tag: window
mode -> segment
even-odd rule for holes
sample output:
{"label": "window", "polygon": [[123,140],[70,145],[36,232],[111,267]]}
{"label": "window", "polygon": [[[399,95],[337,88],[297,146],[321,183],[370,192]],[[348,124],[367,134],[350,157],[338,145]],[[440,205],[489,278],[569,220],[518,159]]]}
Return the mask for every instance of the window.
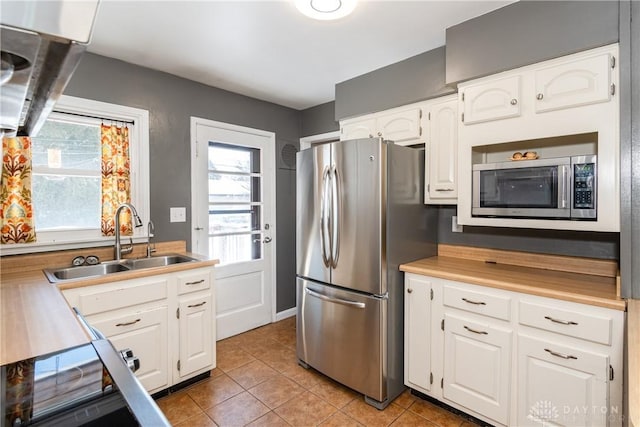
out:
{"label": "window", "polygon": [[261,194],[261,179],[260,150],[256,148],[238,146],[214,142],[209,142],[208,153],[209,233],[209,253],[217,256],[222,264],[253,260],[261,258]]}
{"label": "window", "polygon": [[[67,96],[63,96],[38,134],[32,138],[33,171],[32,184],[32,195],[37,242],[27,244],[5,245],[1,248],[3,255],[61,249],[108,245],[113,244],[113,237],[102,237],[100,229],[101,205],[101,153],[100,126],[103,121],[94,117],[99,117],[135,123],[129,126],[130,133],[131,199],[144,224],[149,220],[148,111],[139,109]],[[134,241],[145,239],[146,227],[134,229]]]}

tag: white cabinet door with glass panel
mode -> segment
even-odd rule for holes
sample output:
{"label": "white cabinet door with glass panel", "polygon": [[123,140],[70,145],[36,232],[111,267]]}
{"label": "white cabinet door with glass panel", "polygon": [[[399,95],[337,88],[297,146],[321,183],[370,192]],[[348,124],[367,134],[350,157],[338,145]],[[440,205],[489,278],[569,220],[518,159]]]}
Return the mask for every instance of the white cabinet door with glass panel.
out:
{"label": "white cabinet door with glass panel", "polygon": [[271,322],[273,315],[275,272],[275,190],[275,165],[274,161],[275,135],[269,132],[201,119],[192,118],[192,176],[193,230],[192,251],[219,258],[220,264],[216,268],[216,296],[217,338],[222,339]]}

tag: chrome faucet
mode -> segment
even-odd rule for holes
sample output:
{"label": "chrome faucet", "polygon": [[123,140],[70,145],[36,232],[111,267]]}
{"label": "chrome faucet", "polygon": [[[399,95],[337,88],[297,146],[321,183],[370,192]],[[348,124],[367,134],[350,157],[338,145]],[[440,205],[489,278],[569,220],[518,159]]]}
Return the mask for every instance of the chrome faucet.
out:
{"label": "chrome faucet", "polygon": [[129,209],[132,215],[133,222],[135,227],[140,227],[143,225],[141,220],[134,206],[129,203],[124,203],[119,205],[115,213],[115,235],[114,256],[115,260],[120,260],[122,255],[131,253],[133,250],[133,243],[130,237],[131,244],[127,247],[123,248],[121,244],[120,227],[120,215],[121,211],[125,208]]}

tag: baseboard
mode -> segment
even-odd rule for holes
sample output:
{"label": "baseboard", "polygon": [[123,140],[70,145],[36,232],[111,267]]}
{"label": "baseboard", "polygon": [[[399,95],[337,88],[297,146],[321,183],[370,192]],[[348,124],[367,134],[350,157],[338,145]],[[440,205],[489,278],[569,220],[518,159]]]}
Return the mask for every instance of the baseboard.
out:
{"label": "baseboard", "polygon": [[275,320],[276,322],[296,315],[297,309],[296,307],[292,307],[292,308],[276,313],[276,317]]}

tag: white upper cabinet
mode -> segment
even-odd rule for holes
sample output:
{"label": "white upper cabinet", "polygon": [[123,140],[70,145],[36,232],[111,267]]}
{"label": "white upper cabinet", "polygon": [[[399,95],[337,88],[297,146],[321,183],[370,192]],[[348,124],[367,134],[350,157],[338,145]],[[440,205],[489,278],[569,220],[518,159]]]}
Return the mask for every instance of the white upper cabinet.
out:
{"label": "white upper cabinet", "polygon": [[592,56],[541,69],[534,71],[535,87],[535,111],[538,113],[583,105],[610,101],[613,89],[611,81],[612,57],[608,52]]}
{"label": "white upper cabinet", "polygon": [[341,121],[340,140],[356,139],[374,137],[381,137],[386,140],[390,140],[399,145],[410,145],[424,143],[423,136],[423,109],[422,104],[413,104],[410,106],[406,106]]}
{"label": "white upper cabinet", "polygon": [[366,119],[354,121],[350,121],[341,126],[340,139],[341,140],[360,139],[373,137],[376,133],[376,120],[372,118]]}
{"label": "white upper cabinet", "polygon": [[377,127],[378,131],[375,136],[380,136],[397,143],[419,140],[422,135],[422,127],[420,121],[422,114],[421,108],[413,108],[405,110],[383,115],[377,118]]}
{"label": "white upper cabinet", "polygon": [[467,86],[459,95],[464,107],[462,121],[467,125],[487,121],[520,116],[521,112],[520,103],[522,79],[520,75],[514,75]]}
{"label": "white upper cabinet", "polygon": [[455,95],[446,97],[433,103],[428,103],[429,133],[427,144],[426,174],[425,203],[444,204],[455,204],[457,200],[457,187],[458,123],[457,97]]}

